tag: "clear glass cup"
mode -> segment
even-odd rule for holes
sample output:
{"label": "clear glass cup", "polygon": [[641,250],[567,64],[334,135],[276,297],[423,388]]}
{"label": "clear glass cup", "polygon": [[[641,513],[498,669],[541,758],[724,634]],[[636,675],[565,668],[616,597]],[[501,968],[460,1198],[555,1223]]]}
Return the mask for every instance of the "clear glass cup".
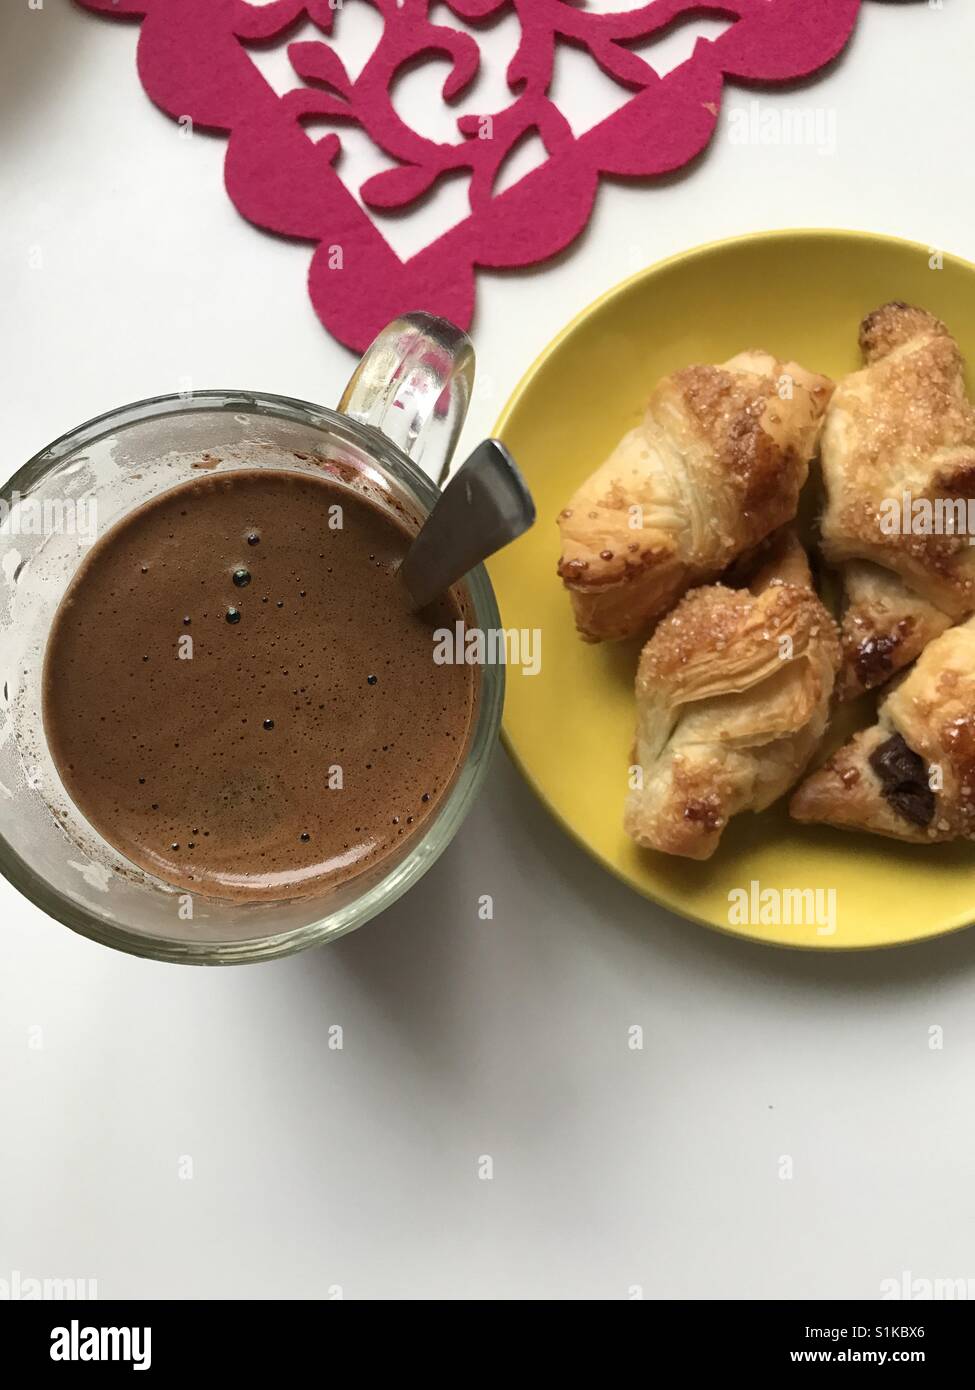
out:
{"label": "clear glass cup", "polygon": [[[0,872],[43,911],[86,937],[133,954],[172,962],[223,964],[272,959],[337,937],[359,926],[392,903],[430,867],[454,835],[482,782],[501,722],[504,666],[479,667],[477,704],[465,756],[431,818],[402,851],[317,899],[247,905],[185,895],[124,859],[95,831],[67,795],[46,743],[42,715],[42,669],[47,638],[56,609],[94,538],[92,516],[101,534],[148,499],[200,475],[201,460],[212,471],[270,468],[320,474],[324,459],[336,484],[354,489],[418,528],[435,503],[467,409],[473,378],[473,353],[467,336],[443,321],[419,313],[396,321],[377,340],[356,370],[337,412],[294,399],[240,391],[207,391],[141,401],[92,420],[53,443],[24,466],[0,492]],[[469,625],[488,631],[501,625],[488,575],[480,566],[464,581],[462,597]]]}

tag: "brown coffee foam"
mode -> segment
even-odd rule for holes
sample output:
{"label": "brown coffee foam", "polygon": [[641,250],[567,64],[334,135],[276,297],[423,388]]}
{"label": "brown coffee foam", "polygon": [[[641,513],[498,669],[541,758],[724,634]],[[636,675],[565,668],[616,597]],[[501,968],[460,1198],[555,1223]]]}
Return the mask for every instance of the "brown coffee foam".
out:
{"label": "brown coffee foam", "polygon": [[[454,594],[421,616],[412,613],[396,572],[411,538],[399,521],[354,491],[320,477],[268,469],[209,475],[167,492],[124,519],[94,546],[61,603],[48,641],[44,675],[44,724],[49,746],[69,795],[94,828],[120,853],[177,888],[217,897],[252,901],[318,895],[397,855],[430,819],[466,752],[476,697],[476,674],[469,666],[435,664],[433,633],[465,617]],[[180,642],[192,638],[192,659],[180,659]],[[237,588],[232,575],[249,570],[251,583]],[[335,767],[341,768],[342,789],[328,786]],[[341,507],[341,529],[328,524]]]}

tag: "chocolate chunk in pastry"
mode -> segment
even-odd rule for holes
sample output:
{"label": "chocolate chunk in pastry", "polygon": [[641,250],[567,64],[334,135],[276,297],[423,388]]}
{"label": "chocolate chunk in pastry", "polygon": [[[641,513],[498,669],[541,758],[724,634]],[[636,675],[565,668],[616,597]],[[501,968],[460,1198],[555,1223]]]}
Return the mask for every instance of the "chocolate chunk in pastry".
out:
{"label": "chocolate chunk in pastry", "polygon": [[929,784],[928,773],[922,758],[911,750],[900,734],[894,734],[871,753],[869,759],[870,766],[880,781],[882,794],[903,818],[918,826],[927,827],[933,819],[935,808],[935,796]]}

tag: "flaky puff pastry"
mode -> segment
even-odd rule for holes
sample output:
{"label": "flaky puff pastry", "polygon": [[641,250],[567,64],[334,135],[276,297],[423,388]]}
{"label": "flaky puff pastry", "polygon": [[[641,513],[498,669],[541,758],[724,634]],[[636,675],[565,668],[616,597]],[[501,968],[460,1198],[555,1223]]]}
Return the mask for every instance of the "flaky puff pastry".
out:
{"label": "flaky puff pastry", "polygon": [[891,302],[869,314],[859,329],[865,367],[840,382],[830,403],[822,439],[822,462],[828,500],[821,527],[825,558],[842,569],[847,602],[841,625],[843,662],[837,691],[843,699],[877,686],[913,661],[933,638],[975,610],[975,550],[957,523],[975,494],[975,412],[965,396],[963,357],[946,326],[926,310]]}
{"label": "flaky puff pastry", "polygon": [[823,734],[840,653],[834,622],[813,591],[806,556],[794,535],[784,536],[748,590],[732,590],[720,584],[694,589],[659,626],[642,651],[636,683],[638,722],[633,759],[640,785],[629,794],[624,817],[625,830],[639,845],[702,861],[712,855],[730,818],[744,810],[762,811],[798,781]]}
{"label": "flaky puff pastry", "polygon": [[975,837],[975,617],[941,635],[928,646],[915,665],[882,702],[875,725],[859,733],[804,782],[793,797],[789,808],[794,819],[868,831],[917,844]]}
{"label": "flaky puff pastry", "polygon": [[559,517],[562,551],[558,572],[570,593],[577,627],[585,640],[618,639],[645,633],[691,586],[717,578],[738,556],[794,518],[832,388],[832,381],[758,351],[741,354],[722,365],[691,365],[663,379],[653,392],[643,422],[625,437],[608,460],[581,486]]}

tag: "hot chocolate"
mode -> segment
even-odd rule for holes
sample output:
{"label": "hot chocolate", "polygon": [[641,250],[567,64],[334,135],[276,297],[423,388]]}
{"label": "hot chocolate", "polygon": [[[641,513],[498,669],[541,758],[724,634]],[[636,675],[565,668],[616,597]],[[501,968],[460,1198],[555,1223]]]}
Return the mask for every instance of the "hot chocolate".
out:
{"label": "hot chocolate", "polygon": [[460,601],[451,594],[424,615],[413,614],[397,570],[412,537],[391,514],[350,489],[325,478],[271,469],[211,474],[162,494],[122,520],[95,545],[63,598],[50,634],[43,677],[46,738],[66,789],[82,813],[113,847],[137,865],[184,891],[247,901],[318,895],[399,852],[432,815],[465,755],[477,698],[476,669],[434,662],[434,632],[464,619]]}

